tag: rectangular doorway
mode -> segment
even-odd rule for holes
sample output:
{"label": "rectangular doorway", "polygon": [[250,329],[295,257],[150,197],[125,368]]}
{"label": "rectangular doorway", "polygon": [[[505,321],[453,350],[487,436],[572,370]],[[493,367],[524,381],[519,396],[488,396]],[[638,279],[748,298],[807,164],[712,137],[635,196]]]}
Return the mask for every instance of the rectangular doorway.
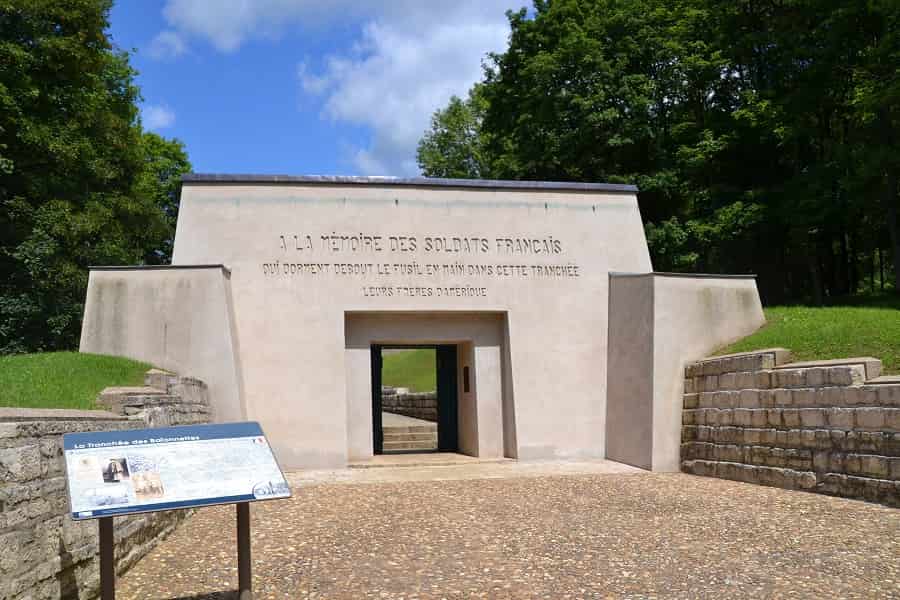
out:
{"label": "rectangular doorway", "polygon": [[[458,439],[457,345],[453,344],[431,345],[403,345],[371,344],[373,454],[427,452],[457,452],[459,448]],[[386,361],[388,365],[388,381],[384,378]],[[433,390],[422,389],[433,385]]]}

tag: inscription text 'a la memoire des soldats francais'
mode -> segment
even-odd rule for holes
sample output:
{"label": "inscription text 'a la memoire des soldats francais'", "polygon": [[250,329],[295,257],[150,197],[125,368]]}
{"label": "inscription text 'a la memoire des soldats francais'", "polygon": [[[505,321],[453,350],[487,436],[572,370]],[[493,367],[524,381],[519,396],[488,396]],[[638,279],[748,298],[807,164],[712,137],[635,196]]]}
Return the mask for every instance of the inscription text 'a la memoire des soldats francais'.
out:
{"label": "inscription text 'a la memoire des soldats francais'", "polygon": [[[481,283],[457,281],[461,279],[530,279],[553,280],[577,278],[581,276],[580,266],[573,262],[560,260],[564,251],[562,241],[552,236],[521,236],[499,237],[445,235],[392,235],[342,234],[333,232],[325,235],[291,234],[277,236],[277,243],[281,256],[261,265],[263,274],[267,278],[292,278],[317,279],[323,277],[356,278],[367,280],[360,290],[364,297],[486,297],[489,289]],[[393,278],[418,280],[416,284],[386,285]],[[476,258],[498,258],[495,262],[469,262],[465,259]],[[361,262],[365,255],[383,259],[370,262]],[[534,261],[516,262],[516,258],[539,259]],[[337,254],[343,254],[344,261],[326,260],[337,258]]]}
{"label": "inscription text 'a la memoire des soldats francais'", "polygon": [[336,253],[340,252],[367,253],[395,252],[412,253],[420,251],[426,253],[471,254],[497,254],[518,255],[561,254],[563,250],[562,242],[552,236],[536,237],[513,236],[509,237],[455,236],[438,235],[430,236],[396,235],[341,234],[334,232],[328,234],[315,236],[310,234],[291,234],[278,236],[280,249],[284,251],[313,252],[318,249],[324,252]]}

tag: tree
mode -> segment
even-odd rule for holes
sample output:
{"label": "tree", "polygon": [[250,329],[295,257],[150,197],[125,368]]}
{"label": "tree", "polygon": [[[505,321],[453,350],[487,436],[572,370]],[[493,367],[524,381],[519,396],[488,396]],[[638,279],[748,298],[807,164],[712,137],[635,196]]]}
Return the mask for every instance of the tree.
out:
{"label": "tree", "polygon": [[[479,130],[466,138],[481,140],[479,161],[491,165],[491,173],[503,178],[635,182],[654,264],[659,268],[706,272],[755,272],[765,302],[835,297],[860,291],[866,270],[874,288],[876,262],[892,259],[900,278],[900,246],[898,240],[898,155],[894,151],[900,119],[900,7],[889,0],[783,0],[775,3],[746,0],[535,0],[533,11],[508,12],[511,31],[508,49],[491,57],[478,93],[485,103]],[[451,146],[455,155],[474,156],[470,144]],[[432,151],[448,159],[447,146],[434,146]],[[440,164],[443,158],[430,156],[424,166]],[[883,255],[889,237],[893,251]]]}
{"label": "tree", "polygon": [[168,264],[171,260],[172,249],[178,214],[181,177],[192,170],[183,142],[176,140],[170,140],[151,132],[144,132],[141,139],[141,145],[143,161],[143,168],[137,179],[135,190],[136,195],[151,200],[156,207],[161,210],[166,226],[166,234],[160,246],[152,248],[144,257],[146,264]]}
{"label": "tree", "polygon": [[465,101],[453,95],[446,108],[437,110],[432,117],[430,128],[419,142],[417,149],[417,161],[424,175],[430,177],[459,178],[492,178],[492,170],[485,147],[487,142],[482,123],[487,104],[481,92],[482,87],[476,84],[470,91]]}
{"label": "tree", "polygon": [[877,0],[869,3],[869,10],[875,15],[867,29],[859,62],[853,68],[850,106],[855,123],[862,131],[858,146],[858,158],[862,165],[860,176],[880,199],[889,234],[893,260],[895,289],[900,291],[900,182],[900,158],[896,149],[900,139],[900,10],[892,0]]}
{"label": "tree", "polygon": [[159,203],[163,197],[151,183],[154,175],[169,179],[159,167],[161,158],[147,155],[159,149],[153,138],[143,138],[136,105],[139,95],[127,55],[113,48],[106,34],[111,0],[0,0],[0,352],[75,348],[80,328],[88,265],[138,264],[148,259],[165,257],[166,239],[171,237],[171,225]]}

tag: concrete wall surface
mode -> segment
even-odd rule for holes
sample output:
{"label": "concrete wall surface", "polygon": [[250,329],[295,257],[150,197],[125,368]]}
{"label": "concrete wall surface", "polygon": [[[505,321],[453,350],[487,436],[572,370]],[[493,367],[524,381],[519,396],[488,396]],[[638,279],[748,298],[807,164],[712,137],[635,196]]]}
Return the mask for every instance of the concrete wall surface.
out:
{"label": "concrete wall surface", "polygon": [[[609,361],[608,434],[608,458],[659,471],[679,471],[680,452],[683,370],[686,364],[753,332],[764,323],[764,316],[754,277],[733,276],[692,276],[656,273],[643,274],[610,274],[611,299]],[[650,431],[635,427],[636,420],[646,423],[645,416],[650,412]],[[652,362],[647,359],[648,337]]]}
{"label": "concrete wall surface", "polygon": [[[426,315],[457,313],[505,314],[508,345],[472,346],[477,421],[460,434],[470,452],[477,445],[479,454],[507,454],[522,458],[603,457],[605,450],[608,272],[613,271],[649,271],[651,267],[634,188],[523,183],[366,180],[199,177],[184,181],[173,258],[174,265],[222,263],[230,268],[236,338],[240,340],[241,370],[248,416],[260,421],[285,468],[341,466],[367,449],[371,426],[370,391],[368,356],[345,347],[345,315],[386,312]],[[484,377],[486,368],[510,372],[508,385]],[[427,319],[414,337],[432,337]],[[500,394],[500,408],[480,400]],[[501,436],[483,434],[495,430],[507,431]],[[458,334],[453,337],[463,344],[470,339]]]}
{"label": "concrete wall surface", "polygon": [[[0,600],[62,599],[91,599],[99,594],[98,526],[96,520],[75,521],[71,518],[66,488],[62,437],[64,433],[133,429],[161,425],[177,425],[207,422],[209,417],[207,387],[196,379],[167,375],[162,387],[106,388],[99,398],[115,412],[0,408]],[[175,528],[189,513],[179,510],[125,516],[114,519],[116,568],[120,575],[151,550],[159,540]]]}
{"label": "concrete wall surface", "polygon": [[881,362],[870,357],[790,364],[788,350],[772,349],[735,355],[714,357],[686,366],[681,462],[684,472],[873,501],[900,508],[900,378],[879,377]]}
{"label": "concrete wall surface", "polygon": [[653,279],[649,277],[610,277],[610,309],[608,362],[607,437],[606,458],[650,470],[652,465],[653,407]]}
{"label": "concrete wall surface", "polygon": [[207,383],[212,400],[213,419],[217,422],[240,421],[250,418],[242,402],[242,387],[237,339],[234,334],[228,273],[220,266],[195,268],[187,267],[176,268],[154,267],[135,269],[95,269],[90,273],[80,345],[80,352],[122,356],[147,362],[157,367],[180,373],[191,373]]}

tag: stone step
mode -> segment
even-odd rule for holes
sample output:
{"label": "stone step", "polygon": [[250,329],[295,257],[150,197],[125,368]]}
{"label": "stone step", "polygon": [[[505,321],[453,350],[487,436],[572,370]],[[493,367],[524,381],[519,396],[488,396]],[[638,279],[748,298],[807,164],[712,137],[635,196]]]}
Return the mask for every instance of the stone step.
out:
{"label": "stone step", "polygon": [[137,395],[166,395],[168,391],[159,388],[148,386],[116,386],[104,388],[100,393],[101,396],[114,396]]}
{"label": "stone step", "polygon": [[383,451],[400,450],[435,450],[437,447],[437,440],[433,441],[423,441],[401,442],[389,442],[385,441],[383,445]]}
{"label": "stone step", "polygon": [[743,427],[785,429],[822,429],[848,431],[867,431],[900,433],[900,408],[866,407],[853,408],[834,407],[830,408],[804,408],[726,409],[708,408],[690,409],[682,411],[682,425],[726,427]]}
{"label": "stone step", "polygon": [[745,371],[702,376],[684,379],[684,393],[693,393],[751,389],[758,390],[784,388],[816,388],[828,386],[847,386],[867,383],[868,373],[880,372],[880,360],[877,365],[861,363],[790,368],[786,366],[755,371]]}
{"label": "stone step", "polygon": [[145,386],[156,388],[164,391],[169,389],[169,386],[177,381],[178,376],[174,373],[160,369],[152,368],[145,373],[144,380]]}
{"label": "stone step", "polygon": [[801,448],[824,452],[871,454],[893,457],[900,457],[900,433],[892,433],[877,431],[847,431],[823,429],[786,429],[739,427],[728,426],[724,427],[692,425],[686,425],[681,428],[683,443],[700,442],[727,445],[774,447],[786,449]]}
{"label": "stone step", "polygon": [[815,471],[821,473],[830,471],[889,480],[900,480],[900,457],[869,453],[821,451],[805,448],[788,448],[695,442],[682,444],[682,460],[703,460],[742,463],[752,465]]}
{"label": "stone step", "polygon": [[437,440],[437,432],[432,433],[386,433],[384,436],[384,442],[405,441],[426,441]]}
{"label": "stone step", "polygon": [[707,476],[772,486],[788,489],[796,489],[809,490],[814,489],[818,480],[812,471],[799,471],[792,469],[739,464],[731,462],[697,460],[682,461],[681,466],[683,472],[695,475]]}
{"label": "stone step", "polygon": [[390,434],[411,433],[437,433],[437,426],[435,423],[430,425],[418,426],[395,426],[383,427],[383,433],[386,435]]}
{"label": "stone step", "polygon": [[818,477],[811,471],[801,471],[728,462],[698,460],[681,461],[681,470],[691,474],[772,486],[789,489],[812,490],[826,494],[866,500],[890,506],[900,506],[900,481],[891,481],[870,477],[861,477],[839,473],[825,473]]}
{"label": "stone step", "polygon": [[707,408],[727,409],[732,408],[778,408],[793,407],[800,408],[823,407],[854,407],[869,406],[900,407],[900,382],[874,385],[868,382],[863,385],[818,387],[819,388],[781,388],[765,390],[755,389],[729,390],[684,394],[683,405],[684,409]]}
{"label": "stone step", "polygon": [[790,362],[791,354],[789,350],[782,348],[770,348],[755,351],[717,356],[704,359],[690,364],[685,367],[685,378],[692,378],[733,372],[754,371],[772,368]]}
{"label": "stone step", "polygon": [[111,411],[118,414],[125,414],[125,408],[131,406],[145,406],[177,403],[181,399],[177,396],[171,395],[165,390],[147,386],[122,386],[118,387],[107,387],[98,394],[97,403]]}
{"label": "stone step", "polygon": [[874,379],[880,376],[882,372],[882,361],[873,357],[852,357],[846,358],[810,361],[794,362],[784,364],[775,367],[776,370],[785,369],[790,369],[825,368],[839,366],[849,366],[854,365],[863,367],[865,372],[864,376],[866,380]]}
{"label": "stone step", "polygon": [[682,471],[695,475],[708,476],[791,489],[813,490],[828,494],[862,499],[892,506],[900,506],[899,498],[900,482],[829,472],[817,477],[814,472],[763,466],[745,465],[739,463],[699,460],[682,461]]}

